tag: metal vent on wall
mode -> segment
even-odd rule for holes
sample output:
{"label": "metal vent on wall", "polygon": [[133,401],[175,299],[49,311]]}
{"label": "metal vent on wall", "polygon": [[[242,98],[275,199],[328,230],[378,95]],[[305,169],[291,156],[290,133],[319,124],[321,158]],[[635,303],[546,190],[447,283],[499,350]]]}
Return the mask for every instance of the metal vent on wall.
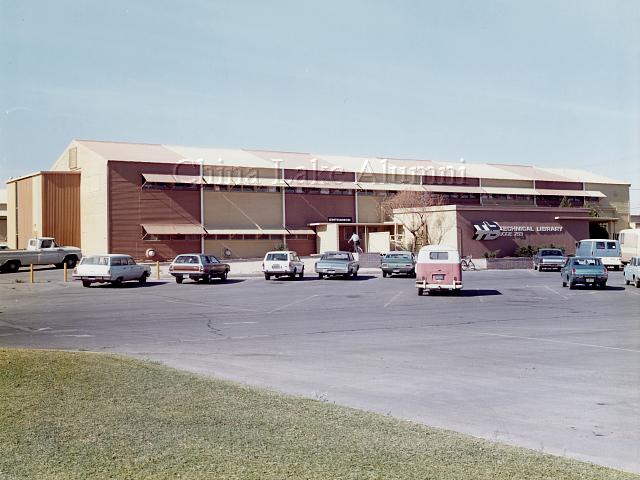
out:
{"label": "metal vent on wall", "polygon": [[78,168],[77,163],[77,147],[73,147],[68,150],[68,167],[70,170],[74,170]]}

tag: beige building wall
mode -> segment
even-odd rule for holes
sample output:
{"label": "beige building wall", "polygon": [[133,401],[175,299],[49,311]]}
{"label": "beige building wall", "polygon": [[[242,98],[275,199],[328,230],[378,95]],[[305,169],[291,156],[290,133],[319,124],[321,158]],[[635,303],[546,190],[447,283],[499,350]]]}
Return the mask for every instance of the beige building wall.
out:
{"label": "beige building wall", "polygon": [[599,209],[602,216],[618,217],[620,219],[614,224],[615,232],[608,232],[612,235],[623,229],[629,228],[630,224],[630,210],[629,185],[602,184],[598,183],[585,183],[585,190],[592,191],[601,191],[607,198],[601,198],[599,202],[600,207]]}
{"label": "beige building wall", "polygon": [[358,222],[363,223],[378,223],[384,221],[381,209],[381,203],[386,198],[381,196],[363,195],[357,195],[357,214]]}
{"label": "beige building wall", "polygon": [[[265,253],[269,251],[278,249],[285,241],[273,239],[271,240],[205,240],[204,245],[204,253],[215,255],[222,260],[233,258],[260,258],[264,257]],[[231,253],[230,257],[225,255],[227,248]]]}
{"label": "beige building wall", "polygon": [[53,171],[81,171],[80,194],[80,217],[82,246],[83,254],[98,254],[108,252],[108,173],[106,160],[91,150],[74,141],[69,146],[52,167]]}
{"label": "beige building wall", "polygon": [[6,241],[10,248],[17,249],[16,235],[17,237],[16,222],[16,205],[15,201],[16,193],[16,183],[7,183],[7,239]]}
{"label": "beige building wall", "polygon": [[204,191],[204,228],[210,228],[283,229],[283,206],[282,193],[261,193],[240,192]]}
{"label": "beige building wall", "polygon": [[36,237],[43,236],[43,225],[42,221],[43,215],[43,176],[40,174],[32,177],[32,199],[31,203],[32,207],[32,237]]}
{"label": "beige building wall", "polygon": [[317,247],[316,251],[321,254],[327,251],[334,251],[339,250],[339,223],[316,226],[317,237],[316,235]]}

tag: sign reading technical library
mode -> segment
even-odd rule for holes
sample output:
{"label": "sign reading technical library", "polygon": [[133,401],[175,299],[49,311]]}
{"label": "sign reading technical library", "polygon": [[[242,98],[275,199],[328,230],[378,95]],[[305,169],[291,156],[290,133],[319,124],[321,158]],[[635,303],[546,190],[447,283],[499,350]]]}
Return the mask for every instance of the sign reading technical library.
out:
{"label": "sign reading technical library", "polygon": [[482,241],[489,240],[495,240],[501,237],[524,237],[525,233],[541,233],[562,232],[564,227],[557,225],[540,225],[536,226],[526,225],[514,225],[502,226],[496,222],[491,221],[473,222],[474,232],[473,239]]}

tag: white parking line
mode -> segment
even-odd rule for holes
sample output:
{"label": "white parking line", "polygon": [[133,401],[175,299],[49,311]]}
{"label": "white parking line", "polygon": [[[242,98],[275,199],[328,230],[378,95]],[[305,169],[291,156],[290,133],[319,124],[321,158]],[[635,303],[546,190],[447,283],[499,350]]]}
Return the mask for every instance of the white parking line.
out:
{"label": "white parking line", "polygon": [[640,353],[640,350],[606,346],[600,345],[566,341],[549,339],[534,337],[521,336],[513,335],[492,333],[480,332],[473,332],[474,335],[493,336],[506,338],[510,338],[543,342],[554,343],[587,347],[630,352],[636,353]]}
{"label": "white parking line", "polygon": [[306,301],[319,296],[318,294],[315,294],[304,298],[276,308],[266,313],[269,314],[274,313],[289,307]]}
{"label": "white parking line", "polygon": [[544,286],[544,287],[551,292],[559,296],[565,300],[568,300],[568,297],[557,292],[547,285]]}
{"label": "white parking line", "polygon": [[223,325],[231,325],[248,324],[256,324],[259,322],[251,321],[245,321],[241,322],[224,322]]}
{"label": "white parking line", "polygon": [[398,292],[386,303],[384,304],[383,308],[386,308],[394,302],[398,297],[402,295],[403,292]]}

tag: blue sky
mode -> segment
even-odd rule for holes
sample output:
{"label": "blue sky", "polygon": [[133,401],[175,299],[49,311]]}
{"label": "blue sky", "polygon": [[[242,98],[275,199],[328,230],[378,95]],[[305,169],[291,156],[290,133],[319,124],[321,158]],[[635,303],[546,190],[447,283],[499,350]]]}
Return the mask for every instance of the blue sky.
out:
{"label": "blue sky", "polygon": [[[72,138],[301,151],[320,153],[405,157],[452,161],[508,163],[582,168],[640,185],[640,1],[547,0],[520,2],[491,0],[306,2],[294,1],[88,2],[0,1],[0,178],[48,168]],[[632,190],[632,210],[640,212],[640,190]]]}

